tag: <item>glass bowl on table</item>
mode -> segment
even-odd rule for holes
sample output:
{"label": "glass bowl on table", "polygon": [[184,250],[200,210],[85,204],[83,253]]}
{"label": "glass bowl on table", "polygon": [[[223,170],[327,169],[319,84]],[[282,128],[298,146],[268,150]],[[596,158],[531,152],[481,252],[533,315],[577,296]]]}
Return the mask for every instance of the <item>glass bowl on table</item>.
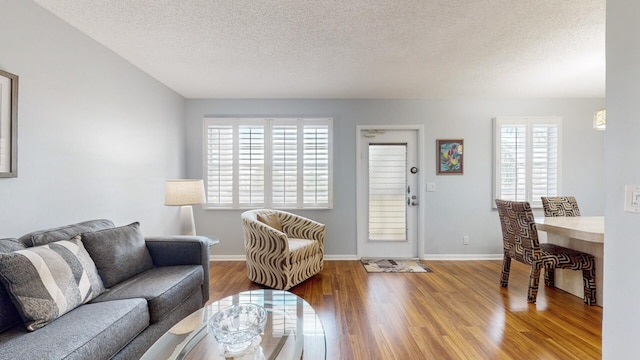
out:
{"label": "glass bowl on table", "polygon": [[226,357],[245,354],[255,351],[259,347],[264,327],[267,321],[267,311],[261,306],[253,304],[241,304],[239,305],[233,305],[214,314],[209,320],[208,324],[209,330],[219,344],[220,353]]}

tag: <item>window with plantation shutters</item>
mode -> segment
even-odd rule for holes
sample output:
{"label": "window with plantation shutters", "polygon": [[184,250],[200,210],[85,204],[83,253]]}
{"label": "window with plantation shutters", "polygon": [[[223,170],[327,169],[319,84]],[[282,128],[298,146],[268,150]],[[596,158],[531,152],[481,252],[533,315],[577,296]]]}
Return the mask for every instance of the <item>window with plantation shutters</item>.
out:
{"label": "window with plantation shutters", "polygon": [[542,207],[540,196],[559,196],[561,167],[560,161],[561,143],[561,118],[555,117],[510,118],[501,117],[494,119],[495,159],[494,198],[516,201],[528,201],[532,207]]}
{"label": "window with plantation shutters", "polygon": [[331,147],[332,119],[290,119],[204,118],[204,167],[208,208],[250,208],[265,207],[287,209],[332,208]]}

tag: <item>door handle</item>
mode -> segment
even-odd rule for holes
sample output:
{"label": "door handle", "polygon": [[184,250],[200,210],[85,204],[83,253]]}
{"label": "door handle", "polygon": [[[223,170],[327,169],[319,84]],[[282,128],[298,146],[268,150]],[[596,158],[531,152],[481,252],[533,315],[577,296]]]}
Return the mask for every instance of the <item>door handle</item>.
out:
{"label": "door handle", "polygon": [[416,195],[412,195],[412,196],[407,198],[407,205],[410,206],[414,206],[418,205],[417,197]]}

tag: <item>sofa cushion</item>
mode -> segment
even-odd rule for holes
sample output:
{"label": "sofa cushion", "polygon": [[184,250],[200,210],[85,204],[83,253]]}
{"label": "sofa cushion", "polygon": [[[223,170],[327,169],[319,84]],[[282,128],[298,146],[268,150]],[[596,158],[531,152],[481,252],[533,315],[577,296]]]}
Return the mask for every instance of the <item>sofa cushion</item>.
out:
{"label": "sofa cushion", "polygon": [[[3,284],[0,281],[0,333],[5,330],[13,326],[21,321],[20,316]],[[20,242],[16,239],[10,239],[0,239],[0,253],[6,253],[20,250],[25,248],[22,242]]]}
{"label": "sofa cushion", "polygon": [[36,330],[80,305],[92,299],[104,291],[104,287],[91,258],[84,248],[79,236],[73,239],[54,242],[46,245],[22,249],[9,253],[0,254],[0,277],[29,330]]}
{"label": "sofa cushion", "polygon": [[150,319],[151,323],[155,323],[179,305],[196,291],[200,291],[203,280],[204,282],[202,266],[194,265],[182,265],[178,266],[172,266],[152,268],[111,288],[105,293],[93,300],[93,303],[120,299],[137,298],[143,298],[147,300],[150,314]]}
{"label": "sofa cushion", "polygon": [[27,247],[34,246],[44,245],[51,242],[62,240],[68,240],[79,234],[86,232],[91,232],[114,227],[114,223],[109,220],[103,219],[97,219],[60,227],[37,231],[26,234],[19,238],[19,241],[26,245]]}
{"label": "sofa cushion", "polygon": [[82,240],[88,252],[94,261],[105,287],[110,288],[118,283],[153,267],[152,259],[146,246],[144,238],[140,230],[138,221],[129,225],[82,234]]}
{"label": "sofa cushion", "polygon": [[268,211],[263,211],[259,213],[258,213],[256,217],[258,221],[259,221],[281,232],[283,231],[282,225],[279,218],[278,214],[276,212]]}
{"label": "sofa cushion", "polygon": [[78,359],[109,359],[125,346],[149,325],[149,317],[146,303],[142,298],[83,305],[57,319],[45,327],[33,332],[28,332],[23,326],[15,327],[5,332],[0,334],[0,343],[2,347],[0,354],[0,359],[63,359],[67,360]]}

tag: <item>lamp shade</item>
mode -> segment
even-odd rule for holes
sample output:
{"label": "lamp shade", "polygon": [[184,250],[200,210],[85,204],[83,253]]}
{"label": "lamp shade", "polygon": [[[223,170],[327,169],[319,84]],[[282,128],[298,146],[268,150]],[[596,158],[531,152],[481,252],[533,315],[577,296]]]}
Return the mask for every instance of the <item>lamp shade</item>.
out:
{"label": "lamp shade", "polygon": [[205,202],[205,194],[203,180],[199,179],[171,179],[166,181],[165,205],[176,206],[190,205],[197,204],[201,204]]}

